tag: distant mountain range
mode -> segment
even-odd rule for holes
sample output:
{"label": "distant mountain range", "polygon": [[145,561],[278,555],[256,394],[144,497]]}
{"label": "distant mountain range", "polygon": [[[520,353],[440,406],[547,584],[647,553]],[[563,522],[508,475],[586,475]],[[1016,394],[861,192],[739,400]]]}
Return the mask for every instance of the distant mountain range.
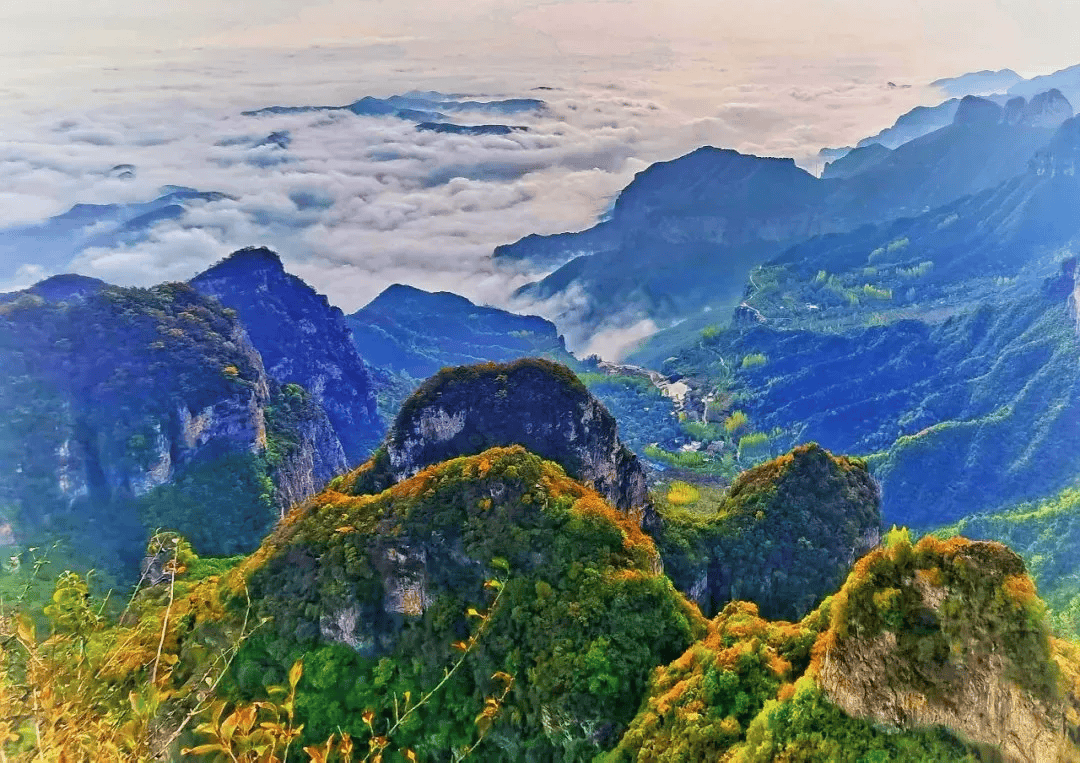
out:
{"label": "distant mountain range", "polygon": [[760,365],[740,370],[728,387],[759,430],[778,438],[777,444],[814,440],[836,450],[869,454],[884,491],[883,507],[887,521],[926,526],[1059,490],[1080,475],[1080,456],[1068,443],[1080,442],[1080,332],[1077,327],[1078,272],[1073,247],[1080,238],[1080,183],[1075,175],[1080,158],[1080,117],[1062,124],[1046,147],[1034,155],[1025,174],[925,214],[808,240],[753,271],[732,328],[684,350],[664,370],[700,376],[718,354],[730,365],[745,357],[760,358]]}
{"label": "distant mountain range", "polygon": [[961,97],[968,95],[986,95],[1005,92],[1014,86],[1025,81],[1023,77],[1012,70],[1007,68],[995,71],[985,70],[965,74],[960,76],[939,79],[931,83],[932,86],[940,88],[950,96]]}
{"label": "distant mountain range", "polygon": [[493,114],[503,116],[543,112],[547,105],[543,100],[530,98],[517,98],[497,100],[480,100],[428,91],[414,92],[382,98],[366,96],[349,104],[340,106],[273,106],[242,112],[243,116],[321,112],[347,111],[359,116],[395,118],[416,123],[417,130],[470,136],[501,135],[527,131],[528,127],[499,124],[459,124],[451,121],[449,114]]}
{"label": "distant mountain range", "polygon": [[655,164],[642,172],[620,193],[606,220],[582,232],[530,237],[495,249],[495,260],[555,269],[546,277],[517,291],[524,304],[562,298],[573,306],[555,319],[573,334],[571,346],[582,346],[596,332],[647,317],[664,326],[698,316],[706,307],[726,313],[737,304],[748,270],[794,245],[818,235],[852,231],[863,225],[919,214],[998,185],[1025,172],[1033,156],[1048,145],[1057,126],[1072,116],[1072,107],[1060,92],[1053,90],[1027,101],[1013,100],[1002,106],[991,100],[969,96],[959,101],[948,125],[893,149],[866,147],[836,161],[831,176],[818,179],[796,167],[791,160],[759,158],[707,147],[672,161]]}
{"label": "distant mountain range", "polygon": [[161,222],[182,218],[190,206],[228,198],[225,194],[199,191],[186,187],[168,186],[161,189],[161,195],[149,202],[103,205],[77,204],[67,212],[39,223],[0,229],[0,279],[9,280],[15,276],[20,265],[30,261],[46,272],[65,268],[79,252],[93,247],[112,248],[131,245],[143,241],[153,227]]}
{"label": "distant mountain range", "polygon": [[[919,106],[899,117],[894,125],[858,142],[857,148],[877,143],[889,148],[893,148],[952,123],[960,99],[971,95],[984,97],[1001,105],[1018,97],[1029,99],[1051,90],[1057,90],[1072,104],[1080,103],[1080,64],[1048,74],[1026,79],[1010,69],[995,71],[986,70],[934,81],[930,84],[952,97],[936,106]],[[827,148],[821,150],[819,157],[826,162],[835,161],[852,148]]]}
{"label": "distant mountain range", "polygon": [[554,324],[537,316],[522,316],[495,308],[476,305],[465,298],[449,292],[430,293],[410,286],[396,284],[389,287],[368,304],[346,318],[356,346],[368,363],[422,380],[446,366],[463,365],[486,361],[504,362],[524,357],[548,357],[559,361],[570,357]]}

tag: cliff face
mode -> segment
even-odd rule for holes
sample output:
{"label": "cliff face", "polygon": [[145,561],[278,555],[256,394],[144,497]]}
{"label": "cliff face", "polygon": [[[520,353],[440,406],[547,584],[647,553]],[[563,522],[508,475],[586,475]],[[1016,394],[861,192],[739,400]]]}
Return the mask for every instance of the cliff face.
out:
{"label": "cliff face", "polygon": [[282,502],[304,498],[346,465],[321,410],[302,402],[291,417],[277,384],[267,378],[260,357],[234,315],[182,283],[146,289],[121,289],[85,279],[51,279],[0,304],[0,505],[9,542],[36,542],[66,536],[74,549],[123,572],[132,570],[150,530],[165,526],[189,537],[200,553],[234,553],[252,548],[279,513]]}
{"label": "cliff face", "polygon": [[851,716],[898,729],[945,727],[969,740],[998,748],[1006,760],[1030,762],[1080,760],[1076,691],[1062,673],[1076,675],[1074,650],[1050,638],[1042,619],[1042,607],[1021,558],[1001,544],[955,538],[947,542],[927,537],[914,546],[900,537],[861,560],[832,604],[829,630],[820,637],[813,651],[817,680],[829,699]]}
{"label": "cliff face", "polygon": [[405,402],[387,439],[386,456],[388,472],[394,482],[410,477],[426,467],[457,456],[477,453],[491,447],[517,444],[564,467],[569,475],[591,486],[622,511],[641,510],[648,501],[645,474],[635,455],[618,440],[615,418],[588,391],[569,368],[547,360],[526,359],[507,364],[486,364],[445,369],[428,380]]}
{"label": "cliff face", "polygon": [[829,247],[831,239],[825,234],[853,232],[870,223],[910,218],[999,186],[1024,173],[1031,156],[1049,145],[1055,129],[1073,110],[1061,94],[1048,93],[1029,104],[1014,104],[1015,120],[1006,119],[1002,107],[990,100],[970,97],[932,117],[953,116],[952,122],[897,145],[881,138],[885,148],[856,151],[835,176],[819,179],[801,171],[789,160],[756,157],[705,147],[670,162],[657,163],[642,172],[622,191],[607,218],[586,231],[531,238],[495,249],[495,257],[560,267],[538,281],[519,288],[518,295],[532,302],[573,293],[558,320],[578,333],[568,336],[572,348],[582,347],[606,329],[621,328],[645,317],[666,328],[699,315],[707,307],[728,314],[739,302],[739,295],[750,271],[796,245],[812,241]]}
{"label": "cliff face", "polygon": [[880,541],[880,491],[862,462],[835,456],[813,443],[745,472],[733,484],[715,516],[685,516],[678,513],[661,513],[661,529],[656,533],[669,577],[707,614],[715,613],[732,600],[754,601],[766,617],[801,618],[840,586],[852,563]]}
{"label": "cliff face", "polygon": [[347,471],[348,463],[343,448],[325,411],[304,388],[294,384],[279,385],[273,380],[271,386],[273,393],[267,418],[269,434],[266,460],[273,470],[273,478],[277,489],[276,500],[282,516],[291,506],[315,495],[334,477]]}
{"label": "cliff face", "polygon": [[[301,686],[306,725],[322,735],[320,723],[356,721],[362,708],[372,708],[380,725],[393,708],[381,676],[393,671],[396,691],[419,696],[470,646],[470,632],[481,626],[480,645],[447,680],[441,695],[453,698],[418,709],[418,722],[400,729],[394,743],[412,748],[425,759],[439,759],[448,747],[447,728],[473,733],[471,724],[443,723],[461,708],[483,707],[497,670],[515,684],[490,732],[498,744],[485,743],[483,760],[590,760],[614,743],[637,707],[651,669],[672,659],[704,631],[704,621],[659,572],[659,558],[651,540],[630,518],[616,511],[593,490],[567,477],[561,468],[518,447],[496,448],[437,464],[376,495],[350,495],[348,485],[358,474],[336,481],[323,493],[296,508],[224,586],[239,596],[237,581],[247,579],[255,614],[274,619],[239,657],[237,675],[258,690],[267,671],[288,670],[281,657],[303,650],[308,665],[319,664],[325,680]],[[343,682],[355,687],[352,717],[320,713]]]}
{"label": "cliff face", "polygon": [[355,348],[342,312],[298,278],[287,273],[277,255],[266,249],[246,249],[237,252],[193,279],[190,284],[201,293],[215,298],[238,313],[254,346],[261,355],[268,374],[282,384],[293,383],[303,386],[325,410],[349,462],[355,464],[366,458],[382,436],[383,427],[376,410],[376,400],[371,378]]}

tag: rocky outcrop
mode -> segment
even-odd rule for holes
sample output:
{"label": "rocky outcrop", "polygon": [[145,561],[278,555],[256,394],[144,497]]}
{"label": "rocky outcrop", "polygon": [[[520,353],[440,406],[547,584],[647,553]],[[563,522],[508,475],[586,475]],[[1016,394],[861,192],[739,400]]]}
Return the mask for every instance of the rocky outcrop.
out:
{"label": "rocky outcrop", "polygon": [[277,254],[265,248],[242,249],[193,279],[190,284],[201,293],[215,298],[238,313],[254,346],[261,355],[268,375],[282,384],[294,383],[303,386],[325,410],[349,462],[355,464],[366,458],[382,436],[383,427],[376,410],[376,401],[372,380],[354,345],[342,312],[300,279],[286,272]]}
{"label": "rocky outcrop", "polygon": [[1043,763],[1080,760],[1080,751],[1073,742],[1077,729],[1071,687],[1065,686],[1055,661],[1073,659],[1053,644],[1041,619],[1041,608],[1021,558],[1001,544],[955,538],[947,542],[928,537],[913,547],[902,535],[861,560],[833,604],[830,629],[817,640],[814,661],[817,680],[831,701],[852,716],[895,729],[943,727],[967,740],[995,747],[1008,762]]}
{"label": "rocky outcrop", "polygon": [[282,515],[292,506],[316,494],[333,478],[348,469],[348,462],[340,442],[324,410],[305,389],[293,384],[282,386],[272,381],[272,403],[268,420],[269,457],[273,462],[277,501]]}
{"label": "rocky outcrop", "polygon": [[619,509],[630,511],[642,509],[648,501],[645,473],[636,456],[619,441],[615,419],[566,366],[546,360],[526,359],[507,364],[492,363],[445,369],[424,383],[404,404],[386,441],[386,461],[392,482],[408,478],[428,466],[457,456],[475,454],[492,447],[517,444],[564,467],[569,475],[593,487]]}
{"label": "rocky outcrop", "polygon": [[1045,92],[1037,94],[1027,103],[1022,116],[1023,123],[1036,128],[1056,128],[1074,116],[1074,110],[1071,104],[1059,90],[1052,89]]}
{"label": "rocky outcrop", "polygon": [[852,563],[880,542],[880,490],[861,461],[835,456],[813,443],[796,448],[790,453],[746,471],[736,479],[715,516],[685,520],[681,515],[660,513],[661,528],[656,534],[663,558],[665,570],[674,583],[708,615],[718,612],[731,600],[755,601],[764,616],[799,620],[841,585]]}
{"label": "rocky outcrop", "polygon": [[965,96],[960,102],[955,115],[953,123],[966,125],[987,124],[997,123],[1003,115],[1002,107],[990,100],[974,96]]}
{"label": "rocky outcrop", "polygon": [[291,398],[266,374],[261,359],[235,314],[186,285],[173,284],[147,289],[124,289],[74,276],[52,278],[0,304],[0,513],[16,542],[48,543],[63,534],[92,563],[100,562],[119,575],[133,572],[150,530],[164,526],[191,538],[200,553],[219,554],[251,549],[286,505],[310,496],[347,464],[324,412],[297,387]]}

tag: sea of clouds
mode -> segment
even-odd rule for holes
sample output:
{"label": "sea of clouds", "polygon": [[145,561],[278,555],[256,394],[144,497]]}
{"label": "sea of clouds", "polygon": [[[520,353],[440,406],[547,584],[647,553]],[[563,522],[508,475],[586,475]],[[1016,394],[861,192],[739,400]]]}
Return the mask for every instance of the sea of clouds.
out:
{"label": "sea of clouds", "polygon": [[[494,264],[492,249],[532,233],[556,233],[591,226],[638,170],[710,143],[759,154],[795,156],[812,171],[819,147],[850,142],[883,127],[927,95],[893,87],[863,63],[823,62],[791,81],[779,65],[760,60],[739,73],[717,71],[711,81],[700,71],[677,86],[633,77],[571,76],[564,70],[549,77],[504,75],[489,80],[410,70],[390,72],[391,51],[377,47],[312,50],[304,62],[260,52],[151,73],[136,82],[97,88],[77,102],[12,111],[0,140],[0,229],[32,225],[79,205],[152,201],[165,186],[183,186],[224,196],[187,204],[183,216],[155,223],[133,241],[77,249],[65,262],[42,254],[53,244],[45,237],[7,257],[0,292],[18,289],[56,272],[77,272],[127,286],[187,279],[239,247],[265,245],[279,252],[287,266],[348,312],[357,309],[393,282],[457,292],[479,302],[509,307],[513,289],[544,274]],[[459,124],[506,123],[529,128],[503,136],[451,135],[418,130],[412,122],[392,117],[359,117],[345,110],[244,116],[242,111],[263,106],[346,104],[365,95],[385,96],[413,88],[438,88],[484,100],[509,97],[542,98],[547,106],[538,112],[501,116],[493,113],[453,114]],[[611,354],[626,337],[596,340],[586,349]],[[565,305],[517,305],[544,314],[566,314]],[[637,339],[655,327],[637,323],[626,328]],[[275,70],[288,87],[274,87]]]}

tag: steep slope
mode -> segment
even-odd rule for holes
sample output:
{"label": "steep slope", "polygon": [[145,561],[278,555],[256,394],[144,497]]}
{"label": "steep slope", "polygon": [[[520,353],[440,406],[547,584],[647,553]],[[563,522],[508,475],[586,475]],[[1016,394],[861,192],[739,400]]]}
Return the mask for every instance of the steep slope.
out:
{"label": "steep slope", "polygon": [[1080,201],[1080,186],[1074,176],[1080,127],[1075,117],[1060,128],[1048,147],[1033,159],[1027,173],[997,188],[919,217],[807,242],[755,272],[732,331],[714,334],[681,352],[664,371],[717,379],[717,368],[734,368],[722,383],[759,432],[767,434],[780,449],[810,438],[835,451],[875,454],[871,466],[883,484],[885,519],[926,528],[953,521],[970,513],[1040,496],[1062,488],[1080,471],[1073,449],[1059,447],[1080,437],[1080,399],[1076,371],[1080,348],[1075,319],[1076,262],[1064,254],[1080,232],[1073,210]]}
{"label": "steep slope", "polygon": [[622,511],[640,512],[648,503],[645,474],[636,456],[619,441],[615,420],[567,366],[541,359],[525,359],[506,364],[491,363],[444,369],[424,383],[403,405],[384,444],[367,469],[358,477],[368,489],[381,489],[449,458],[478,453],[488,448],[518,444],[545,458],[562,464],[573,478],[584,481]]}
{"label": "steep slope", "polygon": [[665,572],[677,586],[709,616],[733,600],[755,601],[765,617],[797,618],[806,614],[839,587],[853,562],[878,544],[880,537],[879,491],[863,463],[836,457],[812,443],[741,474],[728,490],[723,503],[714,513],[704,514],[668,509],[660,511],[661,529],[655,533],[664,562]]}
{"label": "steep slope", "polygon": [[1073,112],[1060,93],[1051,93],[1030,104],[1015,103],[1010,114],[990,100],[968,96],[958,103],[951,124],[879,155],[840,177],[822,180],[801,171],[789,160],[765,159],[707,147],[670,162],[657,163],[639,174],[617,199],[609,219],[586,231],[526,239],[495,250],[496,261],[524,260],[536,266],[563,265],[538,282],[521,287],[516,296],[528,302],[549,301],[558,308],[572,346],[584,346],[598,333],[648,317],[662,326],[697,317],[707,308],[729,312],[736,304],[749,269],[816,235],[854,231],[864,224],[918,214],[999,185],[1025,171],[1034,154],[1048,145],[1057,126]]}
{"label": "steep slope", "polygon": [[495,308],[476,305],[465,298],[449,292],[432,293],[404,285],[396,284],[389,287],[367,305],[346,318],[357,348],[368,363],[419,379],[427,378],[444,367],[482,362],[506,362],[529,356],[562,360],[570,358],[554,324],[537,316],[519,315]]}
{"label": "steep slope", "polygon": [[1001,544],[925,539],[913,547],[905,532],[893,531],[885,543],[860,560],[839,593],[800,623],[765,622],[752,604],[732,603],[709,624],[709,635],[655,675],[646,701],[609,761],[671,761],[717,759],[740,761],[801,760],[860,761],[871,760],[1002,761],[1078,761],[1077,647],[1049,636],[1032,583],[1020,559]]}
{"label": "steep slope", "polygon": [[952,98],[935,106],[918,106],[898,118],[893,125],[872,136],[863,139],[858,142],[857,149],[877,143],[887,148],[894,149],[904,144],[952,124],[961,98],[970,93],[965,93],[958,97]]}
{"label": "steep slope", "polygon": [[615,742],[637,706],[652,668],[673,658],[704,630],[700,616],[658,573],[660,560],[650,539],[593,491],[567,478],[562,469],[515,446],[440,463],[378,495],[355,495],[343,486],[358,483],[355,475],[294,511],[225,586],[246,578],[256,616],[273,616],[273,623],[247,643],[236,661],[239,687],[261,693],[266,679],[285,674],[292,655],[302,649],[311,679],[304,679],[297,705],[309,739],[320,740],[339,728],[363,738],[368,721],[378,730],[393,725],[394,707],[434,686],[469,645],[470,622],[483,622],[479,646],[443,685],[438,696],[391,737],[396,749],[411,748],[424,759],[444,759],[447,751],[475,741],[474,718],[484,705],[484,696],[502,689],[499,674],[514,682],[479,754],[491,761],[534,759],[588,760]]}
{"label": "steep slope", "polygon": [[238,251],[191,280],[191,285],[201,293],[215,298],[238,313],[254,346],[261,355],[268,374],[282,384],[294,383],[303,386],[325,410],[349,462],[355,464],[365,459],[382,437],[383,426],[378,416],[372,380],[354,345],[342,312],[300,279],[286,272],[279,257],[268,249],[254,248]]}
{"label": "steep slope", "polygon": [[0,306],[0,497],[9,542],[43,542],[64,536],[76,551],[121,573],[131,574],[149,531],[164,524],[184,532],[204,553],[225,554],[250,549],[280,513],[283,500],[310,496],[313,486],[345,467],[340,448],[326,441],[330,425],[301,392],[286,406],[282,390],[265,375],[261,360],[235,316],[183,284],[173,284],[147,289],[122,289],[71,276],[46,281]]}

